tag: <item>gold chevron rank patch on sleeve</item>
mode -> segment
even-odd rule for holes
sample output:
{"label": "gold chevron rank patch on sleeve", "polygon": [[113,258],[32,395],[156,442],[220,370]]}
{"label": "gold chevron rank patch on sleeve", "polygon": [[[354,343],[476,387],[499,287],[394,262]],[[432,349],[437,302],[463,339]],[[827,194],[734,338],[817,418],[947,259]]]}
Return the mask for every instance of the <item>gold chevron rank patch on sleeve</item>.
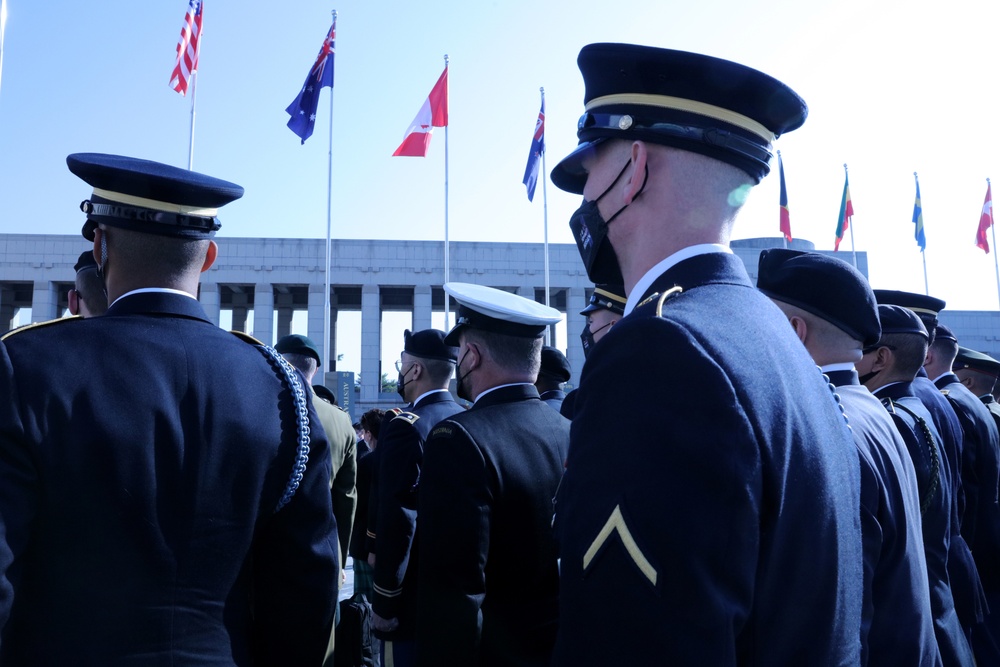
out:
{"label": "gold chevron rank patch on sleeve", "polygon": [[583,556],[583,571],[587,570],[602,547],[613,534],[617,532],[627,552],[640,571],[655,588],[657,581],[658,575],[656,570],[642,552],[632,536],[621,512],[620,505],[616,505],[610,516],[591,545]]}

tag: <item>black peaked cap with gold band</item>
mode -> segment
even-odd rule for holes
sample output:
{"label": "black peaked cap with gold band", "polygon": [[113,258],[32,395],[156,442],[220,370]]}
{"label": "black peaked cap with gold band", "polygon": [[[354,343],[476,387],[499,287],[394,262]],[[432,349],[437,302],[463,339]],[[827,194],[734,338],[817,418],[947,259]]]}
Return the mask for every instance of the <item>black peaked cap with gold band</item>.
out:
{"label": "black peaked cap with gold band", "polygon": [[216,216],[218,208],[243,196],[243,187],[230,182],[165,164],[137,158],[97,153],[79,153],[67,156],[67,165],[72,172],[94,188],[91,198],[82,202],[81,209],[88,216],[81,233],[86,238],[93,241],[96,225],[101,224],[153,234],[189,239],[211,238],[221,225]]}
{"label": "black peaked cap with gold band", "polygon": [[577,61],[585,82],[585,112],[578,124],[579,147],[556,165],[551,174],[553,183],[565,191],[581,194],[587,178],[583,162],[596,146],[608,139],[643,140],[701,154],[733,165],[748,173],[757,183],[769,173],[772,144],[777,137],[802,126],[808,113],[806,103],[789,87],[766,74],[737,63],[699,54],[638,45],[601,43],[584,46]]}
{"label": "black peaked cap with gold band", "polygon": [[608,310],[620,315],[624,315],[624,309],[627,303],[623,284],[596,284],[587,306],[580,313],[580,315],[586,316],[590,313],[601,310]]}
{"label": "black peaked cap with gold band", "polygon": [[967,348],[960,346],[958,352],[956,359],[953,365],[953,370],[957,370],[968,369],[980,372],[995,378],[1000,377],[1000,362],[992,357],[983,353]]}

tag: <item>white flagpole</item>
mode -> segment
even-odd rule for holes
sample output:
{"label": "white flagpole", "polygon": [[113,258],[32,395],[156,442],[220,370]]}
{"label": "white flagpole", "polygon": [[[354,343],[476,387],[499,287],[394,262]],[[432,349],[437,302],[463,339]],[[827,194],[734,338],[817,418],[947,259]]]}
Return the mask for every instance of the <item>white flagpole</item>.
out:
{"label": "white flagpole", "polygon": [[[332,216],[332,163],[333,111],[333,86],[331,86],[330,101],[328,169],[328,192],[326,238],[325,281],[324,300],[323,357],[325,365],[321,370],[321,384],[325,384],[327,370],[331,368],[330,352],[331,324],[331,271],[332,257],[331,238]],[[337,11],[333,9],[332,14],[333,25],[336,25]]]}
{"label": "white flagpole", "polygon": [[990,181],[987,177],[988,191],[990,194],[991,205],[990,210],[991,222],[990,226],[993,243],[993,248],[998,294],[998,299],[1000,299],[1000,264],[998,264],[996,239],[995,228],[995,220],[993,216],[992,201]]}
{"label": "white flagpole", "polygon": [[[853,231],[854,229],[853,216],[849,217],[848,226],[850,231],[852,250],[852,258],[854,267],[857,269],[858,265],[855,244]],[[848,167],[846,163],[844,163],[845,177],[845,183],[849,183],[848,178]]]}
{"label": "white flagpole", "polygon": [[[448,123],[445,126],[445,168],[444,191],[445,196],[444,235],[444,283],[449,282],[450,275],[449,268],[449,229],[448,206],[449,197],[448,194],[448,171],[449,167],[448,152]],[[444,299],[444,330],[449,331],[450,312],[449,295],[445,292]],[[449,63],[449,57],[445,53],[444,58],[446,70],[448,69]],[[450,106],[450,91],[448,89],[446,100]],[[448,83],[450,89],[450,80]]]}
{"label": "white flagpole", "polygon": [[[188,170],[193,170],[193,159],[196,111],[196,97],[197,77],[201,46],[203,37],[203,30],[198,36],[197,50],[194,61],[196,65],[191,74],[191,85],[192,95],[189,148]],[[194,29],[194,25],[192,25],[192,30]]]}
{"label": "white flagpole", "polygon": [[7,20],[7,15],[6,0],[0,0],[0,81],[2,81],[3,58],[5,25]]}
{"label": "white flagpole", "polygon": [[[547,189],[546,185],[547,173],[545,158],[544,137],[544,119],[543,121],[543,141],[541,157],[542,161],[543,203],[544,239],[544,275],[545,305],[550,307],[550,278],[548,234],[547,211]],[[545,336],[545,345],[551,345],[551,327],[546,327]],[[541,101],[542,108],[544,108],[544,100],[545,98],[544,87],[540,87]]]}
{"label": "white flagpole", "polygon": [[[189,154],[188,165],[188,170],[193,170],[194,132],[195,134],[196,103],[197,69],[192,72],[191,78],[192,78],[191,84],[192,96],[190,128]],[[199,42],[199,53],[200,51],[200,40]]]}

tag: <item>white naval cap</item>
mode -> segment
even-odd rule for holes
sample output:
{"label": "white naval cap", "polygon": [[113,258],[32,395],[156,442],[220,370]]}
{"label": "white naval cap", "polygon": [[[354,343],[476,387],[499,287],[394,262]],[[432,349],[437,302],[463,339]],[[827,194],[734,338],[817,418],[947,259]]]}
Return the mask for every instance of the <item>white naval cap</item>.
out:
{"label": "white naval cap", "polygon": [[459,304],[456,324],[445,339],[445,345],[457,346],[460,330],[465,327],[525,338],[537,338],[543,335],[546,327],[562,320],[562,312],[509,292],[485,286],[467,283],[449,282],[443,286],[446,293],[454,298]]}

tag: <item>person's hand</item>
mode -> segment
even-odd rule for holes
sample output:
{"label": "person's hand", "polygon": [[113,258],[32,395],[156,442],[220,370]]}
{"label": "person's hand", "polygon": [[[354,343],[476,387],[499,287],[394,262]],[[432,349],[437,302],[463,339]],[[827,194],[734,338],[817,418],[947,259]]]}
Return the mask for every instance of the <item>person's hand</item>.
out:
{"label": "person's hand", "polygon": [[399,627],[399,622],[397,618],[384,619],[376,613],[373,612],[373,617],[372,622],[374,629],[383,632],[391,632],[395,630]]}
{"label": "person's hand", "polygon": [[367,561],[369,565],[370,566],[374,568],[375,566],[375,561],[376,557],[375,554],[370,552],[368,555]]}

